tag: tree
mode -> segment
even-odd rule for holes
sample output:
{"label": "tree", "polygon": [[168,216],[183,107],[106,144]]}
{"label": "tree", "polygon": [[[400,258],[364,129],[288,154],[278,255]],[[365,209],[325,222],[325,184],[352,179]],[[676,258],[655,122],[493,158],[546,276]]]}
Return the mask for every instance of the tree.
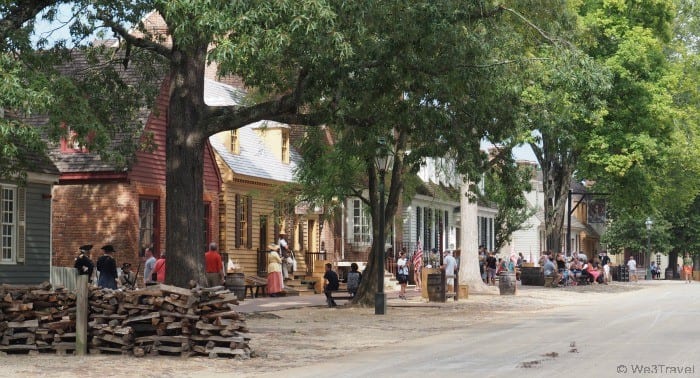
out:
{"label": "tree", "polygon": [[[377,284],[374,278],[382,267],[373,264],[375,251],[385,245],[378,237],[380,216],[389,224],[397,209],[406,176],[420,167],[426,157],[446,162],[451,177],[480,177],[490,163],[479,147],[483,138],[504,147],[491,164],[503,164],[518,136],[513,111],[519,100],[521,67],[536,59],[524,52],[523,47],[537,46],[543,42],[528,18],[513,10],[500,6],[491,10],[457,1],[404,3],[406,2],[355,2],[357,14],[348,11],[346,23],[337,26],[343,30],[353,30],[352,19],[363,18],[362,28],[346,36],[354,54],[342,63],[327,65],[328,81],[335,84],[318,105],[319,112],[328,114],[326,131],[333,136],[332,146],[325,145],[317,133],[309,132],[300,150],[305,161],[298,175],[308,200],[318,203],[327,203],[350,196],[361,198],[372,214],[373,246],[365,276],[354,302],[365,304],[372,303]],[[396,159],[387,177],[386,211],[379,214],[379,174],[374,162],[379,146],[378,140],[385,140]],[[531,18],[543,22],[558,17],[558,6],[548,3],[553,7],[544,13],[531,12]],[[510,181],[501,181],[505,186],[518,182],[515,176],[507,176]],[[462,257],[471,252],[476,256],[477,251],[463,251]],[[524,1],[522,9],[532,9]]]}
{"label": "tree", "polygon": [[[323,1],[279,1],[275,3],[159,1],[116,2],[118,1],[73,1],[70,28],[74,42],[79,42],[99,31],[110,32],[120,39],[121,57],[125,64],[139,56],[148,56],[152,62],[166,62],[170,90],[166,139],[166,240],[170,261],[165,282],[185,287],[191,277],[204,277],[201,255],[204,242],[201,233],[204,212],[202,201],[203,149],[207,138],[219,131],[235,129],[256,121],[286,114],[295,114],[304,101],[303,95],[319,65],[315,61],[322,51],[326,56],[341,57],[348,52],[342,49],[342,38],[333,28],[334,11]],[[57,121],[50,124],[54,136],[59,136],[58,122],[66,122],[78,135],[79,140],[96,150],[104,150],[117,127],[131,124],[125,118],[120,125],[113,125],[115,112],[104,111],[118,102],[88,103],[92,96],[88,90],[112,90],[121,99],[144,99],[139,93],[133,96],[128,86],[112,77],[114,85],[92,86],[75,84],[50,68],[70,57],[62,41],[38,54],[32,48],[28,39],[38,15],[43,11],[48,19],[55,20],[58,2],[36,1],[15,1],[2,6],[0,28],[4,52],[18,57],[26,74],[22,85],[33,89],[34,73],[49,72],[38,76],[46,83],[53,79],[61,83],[50,88],[48,94],[55,97],[64,92],[63,99],[78,100],[75,105],[61,101],[66,108],[54,106],[45,110]],[[204,70],[208,59],[217,60],[222,74],[239,74],[247,84],[257,90],[257,100],[240,107],[209,107],[203,101]],[[162,16],[166,30],[150,30],[139,22],[154,9]],[[138,107],[128,106],[123,114],[133,115]],[[25,131],[13,126],[13,134],[22,135]],[[92,49],[80,47],[90,55]],[[46,41],[41,40],[38,45],[45,46]],[[139,33],[128,30],[133,26]],[[96,58],[95,64],[104,62]]]}

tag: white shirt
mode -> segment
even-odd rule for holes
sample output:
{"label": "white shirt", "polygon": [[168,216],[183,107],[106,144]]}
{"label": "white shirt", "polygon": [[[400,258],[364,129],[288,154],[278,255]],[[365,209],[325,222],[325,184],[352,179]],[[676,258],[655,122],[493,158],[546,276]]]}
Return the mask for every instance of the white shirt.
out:
{"label": "white shirt", "polygon": [[630,271],[636,271],[636,261],[634,259],[630,259],[627,264],[628,267]]}
{"label": "white shirt", "polygon": [[445,269],[445,274],[448,276],[454,275],[455,268],[457,263],[455,258],[450,254],[445,257],[443,263],[444,261]]}
{"label": "white shirt", "polygon": [[400,274],[408,275],[407,259],[404,257],[400,258],[399,258],[397,262],[398,272]]}
{"label": "white shirt", "polygon": [[151,282],[151,277],[156,261],[155,257],[152,256],[146,260],[144,267],[144,281],[147,282]]}

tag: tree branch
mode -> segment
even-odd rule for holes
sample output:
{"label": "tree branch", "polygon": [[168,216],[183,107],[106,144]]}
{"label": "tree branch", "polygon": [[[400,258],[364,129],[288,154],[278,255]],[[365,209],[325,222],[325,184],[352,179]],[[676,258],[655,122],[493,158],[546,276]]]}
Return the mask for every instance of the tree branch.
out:
{"label": "tree branch", "polygon": [[152,51],[169,59],[172,57],[172,50],[168,47],[162,44],[143,38],[137,37],[129,33],[129,31],[120,24],[116,23],[110,18],[101,13],[96,16],[100,20],[115,33],[125,40],[127,44],[147,50]]}
{"label": "tree branch", "polygon": [[504,6],[500,6],[500,8],[513,14],[524,22],[538,33],[544,39],[552,45],[556,45],[562,43],[566,45],[571,48],[575,49],[574,45],[568,41],[561,39],[552,37],[548,35],[545,31],[540,28],[527,18],[515,10]]}
{"label": "tree branch", "polygon": [[41,12],[48,7],[59,4],[65,1],[45,0],[28,0],[26,1],[18,1],[14,6],[10,6],[3,12],[4,16],[0,20],[0,46],[7,44],[5,40],[6,40],[12,32],[19,30],[28,21],[33,19]]}

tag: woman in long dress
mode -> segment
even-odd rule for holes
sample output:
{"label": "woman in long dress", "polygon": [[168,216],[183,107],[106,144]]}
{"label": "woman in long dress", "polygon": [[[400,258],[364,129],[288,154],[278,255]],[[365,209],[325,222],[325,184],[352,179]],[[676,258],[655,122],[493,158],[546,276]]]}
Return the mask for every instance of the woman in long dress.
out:
{"label": "woman in long dress", "polygon": [[693,261],[689,254],[689,253],[686,252],[683,259],[683,268],[684,278],[686,281],[686,283],[690,283],[692,279],[693,263]]}
{"label": "woman in long dress", "polygon": [[273,243],[268,246],[268,265],[267,269],[268,273],[267,280],[267,292],[270,297],[276,297],[283,290],[282,261],[280,255],[278,254],[279,246]]}

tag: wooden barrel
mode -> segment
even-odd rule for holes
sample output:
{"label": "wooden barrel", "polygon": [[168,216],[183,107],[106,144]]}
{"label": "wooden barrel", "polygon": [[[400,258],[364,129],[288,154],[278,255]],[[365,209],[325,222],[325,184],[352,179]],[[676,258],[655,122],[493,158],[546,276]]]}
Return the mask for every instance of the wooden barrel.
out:
{"label": "wooden barrel", "polygon": [[541,267],[521,267],[521,285],[540,286],[544,286],[544,278],[543,273]]}
{"label": "wooden barrel", "polygon": [[245,278],[244,273],[230,273],[226,275],[226,287],[235,294],[238,299],[242,301],[245,299]]}
{"label": "wooden barrel", "polygon": [[442,291],[442,280],[441,273],[431,273],[433,274],[428,274],[427,279],[427,288],[429,301],[434,302],[445,302],[445,298]]}
{"label": "wooden barrel", "polygon": [[500,272],[499,275],[499,287],[500,295],[516,295],[516,277],[515,272]]}

